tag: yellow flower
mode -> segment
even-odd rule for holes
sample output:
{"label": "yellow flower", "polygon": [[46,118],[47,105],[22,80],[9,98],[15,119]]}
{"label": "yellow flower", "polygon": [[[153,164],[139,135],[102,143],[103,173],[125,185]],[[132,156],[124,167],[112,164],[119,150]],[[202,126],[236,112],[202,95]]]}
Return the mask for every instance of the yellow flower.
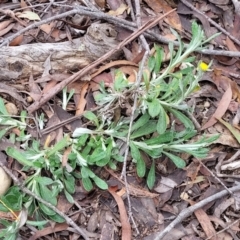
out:
{"label": "yellow flower", "polygon": [[210,65],[206,64],[205,62],[201,61],[199,64],[199,68],[203,71],[208,71]]}

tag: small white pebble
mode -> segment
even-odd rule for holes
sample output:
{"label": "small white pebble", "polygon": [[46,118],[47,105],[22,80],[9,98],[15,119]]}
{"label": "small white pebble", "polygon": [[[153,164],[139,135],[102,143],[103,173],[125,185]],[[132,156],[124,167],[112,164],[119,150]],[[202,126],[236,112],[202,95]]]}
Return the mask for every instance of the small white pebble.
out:
{"label": "small white pebble", "polygon": [[210,106],[210,103],[207,101],[204,102],[204,107],[207,108],[211,107]]}

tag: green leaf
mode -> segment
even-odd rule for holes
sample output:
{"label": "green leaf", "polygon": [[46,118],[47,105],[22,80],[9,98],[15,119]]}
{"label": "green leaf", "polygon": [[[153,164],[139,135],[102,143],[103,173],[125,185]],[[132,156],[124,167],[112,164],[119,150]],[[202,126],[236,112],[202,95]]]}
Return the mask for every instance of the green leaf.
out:
{"label": "green leaf", "polygon": [[131,139],[137,138],[143,136],[145,136],[152,133],[156,131],[157,127],[156,121],[151,120],[149,121],[144,125],[131,134]]}
{"label": "green leaf", "polygon": [[0,98],[0,113],[2,113],[4,115],[9,116],[9,114],[5,106],[4,102],[2,98]]}
{"label": "green leaf", "polygon": [[130,149],[132,158],[136,161],[135,162],[139,161],[137,160],[141,158],[141,155],[139,150],[133,142],[130,142]]}
{"label": "green leaf", "polygon": [[64,193],[69,203],[74,203],[74,200],[72,196],[69,192],[64,189]]}
{"label": "green leaf", "polygon": [[48,215],[49,218],[53,221],[58,223],[62,223],[66,221],[66,220],[59,215],[57,214],[53,215]]}
{"label": "green leaf", "polygon": [[101,148],[103,147],[98,147],[98,149],[97,147],[89,157],[89,162],[91,163],[95,163],[105,158],[106,156],[106,152]]}
{"label": "green leaf", "polygon": [[132,127],[132,131],[134,131],[138,129],[144,125],[149,121],[150,117],[148,113],[143,114],[135,123],[134,123]]}
{"label": "green leaf", "polygon": [[1,141],[2,137],[4,137],[8,130],[12,128],[10,127],[6,127],[8,128],[5,128],[1,130],[0,131],[0,139]]}
{"label": "green leaf", "polygon": [[44,185],[40,184],[38,184],[38,185],[40,192],[41,197],[46,201],[50,203],[55,206],[57,205],[57,200],[55,196],[54,197],[53,192]]}
{"label": "green leaf", "polygon": [[159,100],[154,98],[151,102],[147,102],[148,106],[148,110],[149,114],[152,118],[154,118],[158,115],[159,115],[161,109],[161,105],[159,101]]}
{"label": "green leaf", "polygon": [[47,155],[50,156],[63,149],[67,146],[70,145],[69,137],[67,136],[65,137],[58,142],[51,148],[47,149]]}
{"label": "green leaf", "polygon": [[146,172],[146,164],[142,157],[140,157],[137,161],[137,175],[140,177],[144,177]]}
{"label": "green leaf", "polygon": [[38,176],[38,177],[33,178],[35,179],[35,182],[36,180],[39,184],[44,185],[48,185],[53,184],[53,180],[51,178]]}
{"label": "green leaf", "polygon": [[143,159],[139,150],[133,142],[130,142],[130,149],[133,160],[135,160],[137,164],[137,173],[139,177],[144,177],[146,170],[146,165],[144,160]]}
{"label": "green leaf", "polygon": [[176,166],[176,167],[180,168],[184,168],[186,165],[185,161],[181,158],[173,154],[163,151],[164,154],[171,159]]}
{"label": "green leaf", "polygon": [[191,130],[195,128],[195,127],[192,121],[182,113],[179,111],[175,109],[169,108],[168,107],[169,112],[170,112],[184,124],[185,128],[189,129]]}
{"label": "green leaf", "polygon": [[147,177],[147,184],[150,190],[151,189],[152,189],[154,185],[156,179],[155,174],[155,161],[153,160],[150,170]]}
{"label": "green leaf", "polygon": [[172,131],[167,131],[162,134],[158,135],[160,136],[149,138],[151,139],[144,140],[144,144],[145,143],[148,145],[153,145],[166,143],[170,143],[172,142],[174,138],[176,133],[171,130]]}
{"label": "green leaf", "polygon": [[44,213],[48,216],[48,217],[53,216],[56,214],[55,211],[54,211],[48,207],[44,204],[40,202],[38,203],[40,208],[43,212]]}
{"label": "green leaf", "polygon": [[81,168],[81,172],[82,178],[88,178],[89,175],[88,174],[87,168],[82,166]]}
{"label": "green leaf", "polygon": [[154,56],[150,56],[148,60],[148,67],[150,71],[151,73],[153,69],[154,69],[155,63],[155,57]]}
{"label": "green leaf", "polygon": [[99,127],[99,122],[97,117],[94,113],[90,111],[86,111],[83,115],[84,117],[93,122],[94,122],[97,127]]}
{"label": "green leaf", "polygon": [[34,165],[32,161],[30,161],[26,158],[25,154],[12,147],[8,147],[6,150],[7,155],[13,158],[14,159],[15,159],[24,166],[29,166],[33,167]]}
{"label": "green leaf", "polygon": [[33,221],[27,220],[26,223],[32,226],[42,227],[48,223],[50,221],[45,220],[39,221]]}
{"label": "green leaf", "polygon": [[83,186],[86,191],[91,191],[93,188],[92,182],[91,182],[90,178],[86,177],[87,178],[82,178],[82,182]]}
{"label": "green leaf", "polygon": [[163,56],[163,49],[155,44],[156,53],[155,54],[155,64],[154,71],[156,74],[159,73],[161,67]]}
{"label": "green leaf", "polygon": [[159,118],[157,124],[157,131],[159,134],[163,134],[166,131],[168,122],[168,116],[165,111],[163,107],[160,104],[160,109]]}
{"label": "green leaf", "polygon": [[106,182],[100,178],[96,176],[93,178],[92,178],[95,183],[99,188],[104,190],[108,189],[108,186]]}
{"label": "green leaf", "polygon": [[128,86],[128,82],[125,75],[124,74],[124,73],[118,70],[116,73],[115,79],[114,82],[114,90],[119,92],[120,91],[121,91]]}
{"label": "green leaf", "polygon": [[75,178],[69,174],[65,173],[65,177],[67,178],[64,178],[64,184],[66,188],[67,191],[72,194],[75,192]]}

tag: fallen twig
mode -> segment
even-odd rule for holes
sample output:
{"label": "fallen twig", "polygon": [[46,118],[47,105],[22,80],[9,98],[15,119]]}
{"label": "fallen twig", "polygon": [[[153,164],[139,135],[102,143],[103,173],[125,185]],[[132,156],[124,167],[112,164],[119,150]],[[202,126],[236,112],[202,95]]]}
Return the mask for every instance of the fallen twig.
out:
{"label": "fallen twig", "polygon": [[228,189],[230,191],[224,190],[223,190],[199,202],[194,205],[187,208],[181,211],[175,220],[170,223],[163,231],[158,233],[154,240],[160,240],[168,233],[178,224],[182,222],[184,219],[193,214],[193,212],[211,202],[215,200],[223,197],[228,194],[229,194],[229,191],[232,192],[240,191],[240,184],[238,185]]}

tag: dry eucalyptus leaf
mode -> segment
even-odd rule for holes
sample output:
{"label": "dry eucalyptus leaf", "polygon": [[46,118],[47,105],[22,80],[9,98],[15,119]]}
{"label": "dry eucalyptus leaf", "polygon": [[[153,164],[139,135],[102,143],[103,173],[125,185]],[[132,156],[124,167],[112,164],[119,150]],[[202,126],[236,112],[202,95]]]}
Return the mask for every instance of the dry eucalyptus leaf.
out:
{"label": "dry eucalyptus leaf", "polygon": [[0,167],[0,184],[1,182],[0,187],[0,196],[4,195],[6,193],[10,186],[12,181],[11,179],[4,170]]}

